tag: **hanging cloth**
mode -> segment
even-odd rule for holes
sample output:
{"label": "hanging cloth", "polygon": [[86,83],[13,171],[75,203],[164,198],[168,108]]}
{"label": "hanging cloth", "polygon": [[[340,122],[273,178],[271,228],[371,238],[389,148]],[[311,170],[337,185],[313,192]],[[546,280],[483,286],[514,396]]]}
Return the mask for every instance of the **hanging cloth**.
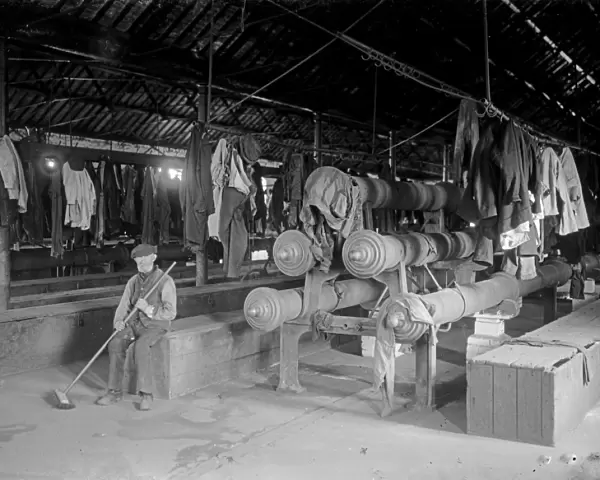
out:
{"label": "hanging cloth", "polygon": [[153,245],[156,245],[154,226],[155,213],[154,190],[154,176],[152,167],[147,167],[145,171],[142,193],[143,206],[142,217],[142,243]]}
{"label": "hanging cloth", "polygon": [[227,278],[236,278],[240,277],[242,264],[248,247],[248,234],[244,220],[244,210],[248,196],[243,194],[233,187],[225,187],[223,190],[219,231],[219,237],[223,245],[224,253],[223,266]]}
{"label": "hanging cloth", "polygon": [[96,196],[94,186],[87,170],[75,171],[71,169],[68,161],[63,166],[63,181],[65,190],[66,202],[66,211],[64,224],[76,228],[83,230],[89,230],[91,223],[91,218],[95,211]]}
{"label": "hanging cloth", "polygon": [[95,244],[100,247],[104,246],[105,219],[106,215],[106,207],[104,187],[105,182],[104,181],[106,166],[106,162],[102,161],[99,164],[97,173],[98,195],[96,217],[95,240]]}
{"label": "hanging cloth", "polygon": [[195,124],[192,129],[191,137],[182,174],[182,183],[180,191],[180,200],[184,224],[183,238],[184,248],[196,251],[204,251],[208,238],[208,216],[215,212],[211,174],[211,151],[210,144],[202,140],[203,128]]}
{"label": "hanging cloth", "polygon": [[18,213],[26,213],[28,204],[28,192],[21,159],[10,137],[4,135],[0,140],[0,174],[8,194],[8,198],[12,200],[17,200],[18,208]]}
{"label": "hanging cloth", "polygon": [[167,176],[169,172],[165,169],[163,169],[157,174],[156,181],[156,189],[154,199],[155,204],[154,209],[155,221],[158,232],[158,245],[165,245],[169,243],[170,237],[170,223],[171,209],[169,201],[167,185],[168,180]]}
{"label": "hanging cloth", "polygon": [[122,194],[123,202],[121,208],[121,217],[124,222],[134,225],[137,224],[136,210],[135,205],[135,197],[137,176],[137,172],[135,168],[129,165],[124,168],[123,175],[123,189]]}
{"label": "hanging cloth", "polygon": [[29,194],[27,211],[22,214],[23,228],[29,243],[39,245],[43,243],[44,215],[42,202],[38,185],[35,164],[31,163],[27,163],[25,176]]}
{"label": "hanging cloth", "polygon": [[51,198],[51,236],[52,240],[51,247],[51,255],[56,258],[62,258],[64,252],[63,235],[63,200],[61,176],[61,169],[57,169],[52,175],[51,180],[50,192]]}

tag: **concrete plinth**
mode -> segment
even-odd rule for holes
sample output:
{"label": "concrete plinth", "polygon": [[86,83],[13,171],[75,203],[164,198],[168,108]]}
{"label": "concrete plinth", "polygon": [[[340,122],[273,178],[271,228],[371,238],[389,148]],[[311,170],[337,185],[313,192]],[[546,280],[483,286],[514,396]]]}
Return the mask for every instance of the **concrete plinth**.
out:
{"label": "concrete plinth", "polygon": [[466,358],[468,360],[476,356],[491,350],[499,346],[504,342],[511,339],[510,335],[505,334],[505,325],[504,320],[495,318],[477,317],[475,321],[475,331],[473,335],[469,336],[467,343]]}

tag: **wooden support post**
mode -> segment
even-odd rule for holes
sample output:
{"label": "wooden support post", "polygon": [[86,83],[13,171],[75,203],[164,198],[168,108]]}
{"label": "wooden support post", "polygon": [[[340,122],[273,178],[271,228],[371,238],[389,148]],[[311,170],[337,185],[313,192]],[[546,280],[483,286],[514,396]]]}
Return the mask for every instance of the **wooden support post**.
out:
{"label": "wooden support post", "polygon": [[320,114],[316,113],[314,121],[315,122],[314,127],[314,147],[315,149],[314,156],[316,164],[320,167],[323,166],[323,162],[322,153],[320,150],[322,147],[322,123]]}
{"label": "wooden support post", "polygon": [[416,342],[415,349],[416,382],[415,389],[415,409],[420,410],[424,409],[426,410],[434,408],[435,404],[436,367],[437,357],[437,353],[435,333],[431,331],[424,335]]}
{"label": "wooden support post", "polygon": [[543,305],[543,320],[544,326],[548,324],[555,321],[557,317],[557,289],[556,285],[551,287],[547,288],[542,291]]}
{"label": "wooden support post", "polygon": [[[201,250],[196,251],[196,280],[195,285],[199,286],[207,284],[208,280],[208,257],[206,253],[206,246]],[[203,132],[208,118],[207,87],[201,87],[197,106],[198,116],[198,120],[202,126]]]}
{"label": "wooden support post", "polygon": [[[10,238],[8,226],[0,226],[0,311],[5,311],[9,309],[10,293]],[[7,123],[8,111],[8,87],[7,58],[5,41],[0,38],[0,136],[8,135],[8,127]]]}

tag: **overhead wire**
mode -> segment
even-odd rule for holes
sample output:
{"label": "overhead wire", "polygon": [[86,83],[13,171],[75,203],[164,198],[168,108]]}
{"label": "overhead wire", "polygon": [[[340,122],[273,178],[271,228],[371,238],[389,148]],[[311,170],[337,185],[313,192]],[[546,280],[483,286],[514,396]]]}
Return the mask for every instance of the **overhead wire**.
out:
{"label": "overhead wire", "polygon": [[[251,93],[245,95],[242,99],[219,114],[215,116],[214,120],[222,117],[242,104],[289,74],[298,68],[335,42],[338,38],[336,37],[331,40],[293,66],[288,69],[274,79],[265,84]],[[380,0],[377,4],[372,7],[365,13],[344,30],[344,33],[351,29],[366,17],[380,5],[386,1],[384,0]]]}
{"label": "overhead wire", "polygon": [[492,117],[499,116],[503,119],[508,119],[527,132],[542,141],[552,141],[558,144],[593,155],[600,157],[599,153],[559,138],[555,135],[546,133],[530,122],[526,121],[511,113],[498,109],[488,98],[478,99],[472,95],[447,84],[442,81],[403,62],[397,60],[349,36],[344,32],[334,32],[286,7],[272,0],[266,0],[270,3],[325,32],[334,37],[342,40],[349,45],[364,53],[368,58],[360,57],[364,60],[371,60],[377,65],[382,67],[387,71],[391,70],[398,75],[406,77],[426,87],[437,91],[446,95],[472,101],[483,105],[485,114]]}

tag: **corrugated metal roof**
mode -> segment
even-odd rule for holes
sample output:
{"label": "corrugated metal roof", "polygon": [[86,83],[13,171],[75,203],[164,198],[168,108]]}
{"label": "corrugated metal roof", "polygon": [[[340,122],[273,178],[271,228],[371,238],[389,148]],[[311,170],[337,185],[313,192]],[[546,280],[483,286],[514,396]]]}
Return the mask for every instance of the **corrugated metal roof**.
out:
{"label": "corrugated metal roof", "polygon": [[[210,0],[7,0],[0,2],[0,22],[9,40],[9,124],[15,128],[28,126],[61,133],[178,148],[187,146],[191,123],[196,119],[197,86],[207,84],[211,21]],[[245,95],[274,80],[334,38],[315,24],[335,33],[342,31],[372,8],[375,2],[324,2],[319,0],[281,3],[298,15],[292,14],[268,1],[213,1],[213,88],[211,115],[216,118],[211,136],[217,140],[225,131],[258,133],[267,156],[280,157],[285,144],[312,146],[314,120],[310,110],[332,115],[323,117],[323,147],[370,153],[383,151],[388,145],[384,136],[388,129],[398,130],[400,139],[409,136],[444,116],[457,105],[457,99],[432,90],[365,60],[361,52],[338,40],[259,93],[286,105],[253,99],[232,108]],[[596,42],[599,12],[590,1],[550,2],[539,0],[500,0],[488,3],[489,43],[492,98],[494,104],[574,143],[577,139],[577,114],[582,115],[581,132],[583,143],[594,149],[598,128],[598,87],[593,76],[598,62]],[[475,96],[485,97],[482,1],[403,0],[383,2],[347,33],[354,39]],[[418,140],[437,144],[421,156],[440,163],[439,142],[452,142],[455,118],[449,118]],[[373,148],[371,126],[375,97],[379,138]],[[406,145],[400,156],[415,158],[415,146]],[[289,103],[306,109],[290,108]]]}

